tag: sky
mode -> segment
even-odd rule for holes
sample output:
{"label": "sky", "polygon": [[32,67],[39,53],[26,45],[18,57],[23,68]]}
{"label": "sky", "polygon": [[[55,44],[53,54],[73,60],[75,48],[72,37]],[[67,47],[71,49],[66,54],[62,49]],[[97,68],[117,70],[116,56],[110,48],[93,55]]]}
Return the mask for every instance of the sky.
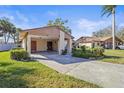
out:
{"label": "sky", "polygon": [[[75,38],[75,40],[81,37],[82,36],[91,36],[92,34],[92,32],[97,31],[111,25],[111,16],[107,17],[106,16],[102,17],[101,14],[102,6],[95,5],[91,6],[84,5],[80,6],[69,6],[71,5],[66,6],[62,5],[62,6],[47,5],[49,6],[44,5],[36,6],[37,5],[32,6],[26,5],[20,5],[16,6],[0,6],[0,18],[5,17],[9,18],[12,23],[17,27],[18,27],[22,29],[34,28],[46,26],[49,20],[53,20],[59,17],[60,18],[61,18],[64,20],[68,20],[68,23],[65,25],[69,26],[72,31],[72,34]],[[116,9],[116,25],[119,27],[123,27],[124,25],[124,6],[118,6]]]}

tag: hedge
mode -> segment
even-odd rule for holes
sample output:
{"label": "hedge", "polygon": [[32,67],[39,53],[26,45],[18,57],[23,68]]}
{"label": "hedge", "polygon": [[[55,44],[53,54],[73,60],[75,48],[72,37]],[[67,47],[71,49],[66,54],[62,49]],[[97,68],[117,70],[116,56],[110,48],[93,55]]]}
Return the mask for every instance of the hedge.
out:
{"label": "hedge", "polygon": [[16,49],[12,49],[10,52],[10,55],[11,59],[19,61],[25,60],[29,59],[29,55],[28,52],[21,48],[14,48]]}

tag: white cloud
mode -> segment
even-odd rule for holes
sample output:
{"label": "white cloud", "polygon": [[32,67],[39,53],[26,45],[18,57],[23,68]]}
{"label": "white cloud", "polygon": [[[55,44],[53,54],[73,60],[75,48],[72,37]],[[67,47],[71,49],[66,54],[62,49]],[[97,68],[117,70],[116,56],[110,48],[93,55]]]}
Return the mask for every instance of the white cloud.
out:
{"label": "white cloud", "polygon": [[49,11],[48,10],[47,15],[56,17],[57,15],[58,17],[58,13],[54,11]]}
{"label": "white cloud", "polygon": [[16,11],[17,18],[22,21],[25,22],[29,22],[29,19],[23,14],[18,11]]}
{"label": "white cloud", "polygon": [[5,17],[9,18],[11,22],[12,21],[15,19],[14,16],[6,13],[0,13],[0,18]]}
{"label": "white cloud", "polygon": [[10,20],[15,26],[23,29],[30,28],[32,27],[30,24],[31,19],[30,21],[29,18],[22,13],[18,11],[14,12],[16,13],[2,12],[0,14],[0,18],[5,17],[9,18]]}
{"label": "white cloud", "polygon": [[81,19],[77,21],[77,24],[78,28],[84,30],[84,29],[88,31],[95,31],[102,28],[107,26],[111,24],[112,23],[108,20],[103,20],[95,21],[91,21],[87,19]]}
{"label": "white cloud", "polygon": [[94,31],[97,31],[106,27],[110,25],[111,25],[111,19],[101,20],[96,21],[90,20],[83,18],[80,19],[75,21],[74,20],[72,27],[72,33],[75,37],[75,39],[77,39],[82,36],[91,36]]}
{"label": "white cloud", "polygon": [[83,33],[83,35],[89,35],[87,36],[92,35],[92,32],[97,31],[110,25],[111,25],[111,20],[106,19],[108,20],[102,20],[94,21],[82,18],[82,19],[77,20],[76,24],[75,25],[77,29]]}
{"label": "white cloud", "polygon": [[120,27],[118,28],[124,27],[124,23],[120,23],[118,27]]}
{"label": "white cloud", "polygon": [[16,26],[17,28],[26,29],[32,28],[32,26],[26,23],[22,23],[18,24],[17,22]]}

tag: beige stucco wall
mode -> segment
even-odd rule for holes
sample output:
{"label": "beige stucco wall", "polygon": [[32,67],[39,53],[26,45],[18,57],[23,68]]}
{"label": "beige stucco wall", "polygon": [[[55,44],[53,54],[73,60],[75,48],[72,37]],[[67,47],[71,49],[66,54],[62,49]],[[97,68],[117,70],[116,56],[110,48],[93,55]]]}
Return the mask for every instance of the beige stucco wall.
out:
{"label": "beige stucco wall", "polygon": [[58,51],[58,40],[54,40],[52,41],[53,45],[53,49],[54,51]]}
{"label": "beige stucco wall", "polygon": [[65,49],[68,44],[68,40],[64,40],[64,47]]}
{"label": "beige stucco wall", "polygon": [[[31,29],[32,30],[28,31],[27,40],[27,50],[30,54],[31,50],[31,40],[33,40],[37,42],[37,51],[46,51],[47,49],[47,41],[52,41],[53,43],[52,42],[53,46],[53,50],[55,50],[59,52],[60,55],[63,49],[64,51],[65,49],[66,43],[68,46],[68,52],[71,52],[72,44],[72,37],[66,33],[55,27],[51,27],[47,28],[49,27],[43,27],[45,28]],[[24,40],[22,43],[23,47],[25,46],[24,44]],[[66,38],[66,42],[65,40]],[[41,38],[43,39],[40,39]]]}
{"label": "beige stucco wall", "polygon": [[79,43],[79,46],[83,46],[84,45],[91,48],[92,47],[92,43]]}
{"label": "beige stucco wall", "polygon": [[23,47],[26,51],[26,39],[25,37],[22,41],[22,49]]}
{"label": "beige stucco wall", "polygon": [[39,51],[46,51],[47,49],[47,41],[42,39],[34,38],[30,39],[33,41],[36,41],[36,47],[37,45],[36,50]]}
{"label": "beige stucco wall", "polygon": [[72,38],[70,38],[69,41],[69,53],[73,52],[72,51]]}
{"label": "beige stucco wall", "polygon": [[59,38],[59,29],[55,27],[43,27],[45,28],[33,29],[28,32],[30,35],[42,36],[46,36],[50,38],[55,39]]}
{"label": "beige stucco wall", "polygon": [[47,49],[47,41],[42,39],[38,39],[36,40],[37,46],[37,51],[46,51]]}
{"label": "beige stucco wall", "polygon": [[[65,33],[62,31],[60,31],[60,37],[58,42],[59,50],[59,54],[61,54],[63,49],[64,51],[66,47],[68,53],[71,53],[72,51],[72,38],[70,37],[67,38],[66,37]],[[66,38],[67,39],[66,41],[65,38]]]}
{"label": "beige stucco wall", "polygon": [[60,56],[62,52],[62,50],[66,49],[65,48],[64,46],[65,40],[64,41],[65,38],[65,33],[62,31],[60,31],[60,35],[58,43],[58,49]]}
{"label": "beige stucco wall", "polygon": [[[27,50],[30,55],[31,53],[31,36],[29,35],[27,35]],[[26,37],[25,36],[25,38],[26,38]]]}
{"label": "beige stucco wall", "polygon": [[58,51],[58,40],[51,40],[39,39],[35,38],[35,40],[33,37],[32,41],[36,41],[37,47],[37,51],[47,51],[47,41],[51,41],[52,42],[52,46],[54,51]]}

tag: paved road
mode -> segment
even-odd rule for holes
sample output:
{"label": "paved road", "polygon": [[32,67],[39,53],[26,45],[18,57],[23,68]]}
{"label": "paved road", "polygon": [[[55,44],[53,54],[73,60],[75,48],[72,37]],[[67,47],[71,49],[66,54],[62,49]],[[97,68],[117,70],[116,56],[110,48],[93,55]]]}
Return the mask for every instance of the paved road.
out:
{"label": "paved road", "polygon": [[91,82],[98,85],[102,87],[110,87],[114,88],[119,87],[119,88],[124,87],[124,65],[108,63],[95,61],[90,60],[81,58],[71,57],[70,55],[66,55],[66,56],[54,54],[52,53],[53,54],[47,53],[43,53],[41,54],[33,54],[32,57],[34,58],[43,64],[44,64],[56,70],[61,73],[63,73],[69,75],[70,75],[79,79],[85,80],[86,81]]}

